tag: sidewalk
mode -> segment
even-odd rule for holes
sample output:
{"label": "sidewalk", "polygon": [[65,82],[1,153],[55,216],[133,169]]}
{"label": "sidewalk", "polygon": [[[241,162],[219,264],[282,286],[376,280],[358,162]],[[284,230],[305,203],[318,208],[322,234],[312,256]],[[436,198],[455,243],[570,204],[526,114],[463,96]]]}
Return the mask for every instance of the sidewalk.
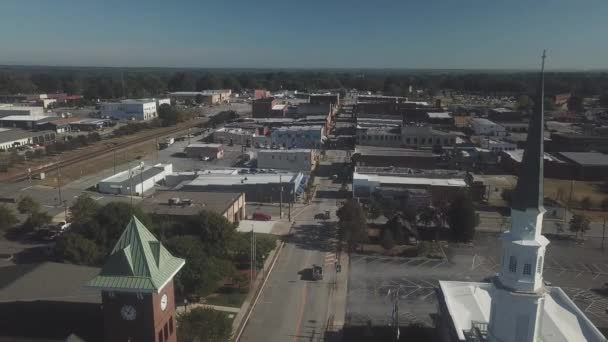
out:
{"label": "sidewalk", "polygon": [[336,274],[336,281],[333,294],[330,301],[330,309],[328,317],[328,321],[327,330],[339,330],[344,325],[346,314],[346,309],[348,285],[349,259],[348,253],[341,253],[340,260],[340,264],[342,265],[341,272]]}
{"label": "sidewalk", "polygon": [[213,305],[198,303],[196,303],[192,304],[188,304],[186,309],[185,310],[184,305],[179,305],[176,307],[176,311],[179,315],[185,312],[189,312],[193,309],[198,307],[214,309],[214,310],[232,313],[239,313],[241,308],[223,306]]}

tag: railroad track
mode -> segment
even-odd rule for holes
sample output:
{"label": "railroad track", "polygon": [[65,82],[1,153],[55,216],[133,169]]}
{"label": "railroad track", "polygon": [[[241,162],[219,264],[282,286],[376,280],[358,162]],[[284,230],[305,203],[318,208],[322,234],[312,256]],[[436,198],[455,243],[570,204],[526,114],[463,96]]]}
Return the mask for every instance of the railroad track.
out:
{"label": "railroad track", "polygon": [[[198,122],[173,128],[159,132],[155,132],[126,141],[121,143],[117,143],[113,146],[109,146],[106,148],[102,148],[85,153],[81,153],[42,167],[34,169],[32,167],[30,174],[40,173],[55,170],[58,168],[63,168],[88,160],[97,158],[108,155],[115,152],[155,139],[168,136],[176,133],[186,131],[201,123],[200,121]],[[15,182],[25,180],[29,177],[28,172],[23,172],[7,178],[4,181]]]}

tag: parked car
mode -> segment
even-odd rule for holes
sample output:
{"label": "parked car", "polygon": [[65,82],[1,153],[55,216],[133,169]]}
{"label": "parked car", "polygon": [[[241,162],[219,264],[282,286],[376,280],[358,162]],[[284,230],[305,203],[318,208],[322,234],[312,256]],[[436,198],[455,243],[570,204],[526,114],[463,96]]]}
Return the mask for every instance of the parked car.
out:
{"label": "parked car", "polygon": [[254,220],[261,221],[270,221],[272,217],[268,214],[263,212],[257,211],[252,215],[252,219]]}

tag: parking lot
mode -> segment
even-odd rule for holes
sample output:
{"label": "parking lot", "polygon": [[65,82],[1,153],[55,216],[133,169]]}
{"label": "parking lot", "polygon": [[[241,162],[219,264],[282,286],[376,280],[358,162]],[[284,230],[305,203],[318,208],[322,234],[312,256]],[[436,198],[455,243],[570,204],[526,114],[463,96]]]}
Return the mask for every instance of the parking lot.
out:
{"label": "parking lot", "polygon": [[[401,324],[421,323],[429,326],[433,324],[432,316],[437,313],[437,299],[435,293],[439,280],[466,281],[483,281],[498,273],[500,245],[497,235],[487,234],[477,238],[474,245],[447,246],[445,250],[448,258],[444,260],[423,258],[405,258],[361,255],[356,254],[351,257],[350,268],[347,311],[347,323],[354,325],[366,325],[369,320],[375,325],[384,325],[390,322],[392,310],[392,295],[398,290],[399,312]],[[561,287],[587,316],[600,328],[608,328],[608,298],[604,289],[608,278],[608,261],[597,244],[578,245],[570,241],[552,241],[548,248],[545,260],[544,279],[553,285]]]}

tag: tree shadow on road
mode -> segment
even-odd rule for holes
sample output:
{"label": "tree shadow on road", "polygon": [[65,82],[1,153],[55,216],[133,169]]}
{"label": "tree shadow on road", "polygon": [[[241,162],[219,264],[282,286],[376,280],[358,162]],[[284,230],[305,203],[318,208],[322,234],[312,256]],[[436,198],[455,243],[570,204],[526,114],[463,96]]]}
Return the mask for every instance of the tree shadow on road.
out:
{"label": "tree shadow on road", "polygon": [[335,249],[332,240],[336,235],[335,229],[331,223],[324,222],[320,222],[316,224],[304,224],[295,226],[292,233],[288,239],[287,242],[295,244],[299,248],[310,250],[315,250],[325,252],[333,251]]}

